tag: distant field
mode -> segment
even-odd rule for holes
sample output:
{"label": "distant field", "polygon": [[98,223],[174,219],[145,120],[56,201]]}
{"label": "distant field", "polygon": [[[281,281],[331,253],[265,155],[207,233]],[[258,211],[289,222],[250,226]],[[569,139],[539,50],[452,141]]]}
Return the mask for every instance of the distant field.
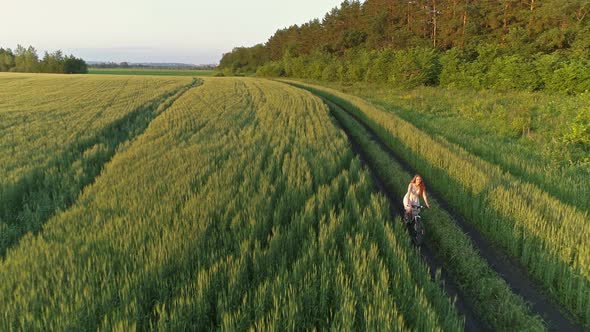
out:
{"label": "distant field", "polygon": [[116,69],[108,68],[89,68],[89,74],[95,74],[118,75],[146,75],[169,76],[213,76],[214,72],[213,70],[198,70],[176,69],[144,69],[136,68],[122,69],[114,68]]}

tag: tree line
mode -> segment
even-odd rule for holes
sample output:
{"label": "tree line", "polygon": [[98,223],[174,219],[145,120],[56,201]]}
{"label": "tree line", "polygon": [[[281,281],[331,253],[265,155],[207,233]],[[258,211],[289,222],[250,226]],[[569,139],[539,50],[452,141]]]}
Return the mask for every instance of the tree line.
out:
{"label": "tree line", "polygon": [[19,72],[42,73],[63,73],[67,74],[84,73],[88,73],[88,67],[85,61],[81,58],[77,58],[72,55],[67,56],[60,50],[51,53],[45,52],[43,58],[40,59],[35,48],[32,45],[26,48],[19,44],[14,51],[9,48],[5,49],[0,47],[0,72]]}
{"label": "tree line", "polygon": [[266,43],[253,46],[236,48],[221,59],[219,68],[228,74],[251,74],[300,77],[336,81],[380,81],[408,85],[437,85],[472,86],[488,88],[537,90],[546,89],[573,93],[590,90],[590,77],[579,70],[590,66],[590,0],[367,0],[363,2],[347,0],[326,14],[323,20],[313,20],[300,26],[296,25],[277,31]]}

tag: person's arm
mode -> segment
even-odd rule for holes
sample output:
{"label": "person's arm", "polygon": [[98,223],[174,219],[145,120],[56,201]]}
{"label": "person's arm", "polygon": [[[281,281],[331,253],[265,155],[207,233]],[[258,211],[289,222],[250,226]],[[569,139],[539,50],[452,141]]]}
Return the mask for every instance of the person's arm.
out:
{"label": "person's arm", "polygon": [[427,197],[426,192],[427,191],[424,191],[422,197],[423,195],[423,198],[427,207],[430,208]]}

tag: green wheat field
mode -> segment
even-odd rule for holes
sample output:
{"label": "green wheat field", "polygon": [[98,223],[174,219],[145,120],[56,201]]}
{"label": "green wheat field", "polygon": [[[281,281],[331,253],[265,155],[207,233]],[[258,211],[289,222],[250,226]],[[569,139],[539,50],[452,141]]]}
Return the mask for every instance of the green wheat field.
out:
{"label": "green wheat field", "polygon": [[[423,212],[427,238],[477,317],[491,330],[548,330],[547,324],[488,264],[446,210],[451,209],[522,266],[526,273],[565,313],[584,326],[590,325],[590,177],[576,148],[561,156],[552,149],[551,137],[571,135],[577,120],[566,112],[584,106],[584,96],[552,99],[565,113],[545,112],[543,94],[488,95],[485,100],[465,93],[461,102],[450,97],[451,92],[424,88],[400,91],[364,86],[329,86],[300,81],[281,81],[249,77],[212,77],[213,71],[92,70],[86,75],[0,73],[0,331],[128,330],[279,330],[462,331],[466,320],[445,288],[439,271],[430,271],[398,217],[392,216],[390,202],[377,187],[366,162],[370,164],[389,191],[402,198],[413,175],[403,168],[408,165],[431,181],[426,184],[445,201],[431,200],[432,209]],[[528,114],[517,113],[521,122],[502,117],[528,100],[540,105]],[[370,137],[369,129],[399,158],[394,160]],[[360,161],[348,139],[353,138],[366,153],[368,160]]]}

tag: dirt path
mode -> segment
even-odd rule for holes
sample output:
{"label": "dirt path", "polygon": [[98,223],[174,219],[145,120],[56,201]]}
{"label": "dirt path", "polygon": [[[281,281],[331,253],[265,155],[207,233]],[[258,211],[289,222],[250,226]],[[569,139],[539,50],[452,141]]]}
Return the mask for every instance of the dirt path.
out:
{"label": "dirt path", "polygon": [[[455,305],[457,309],[465,318],[465,331],[487,331],[484,324],[480,321],[472,310],[466,305],[463,294],[461,294],[458,287],[448,275],[443,268],[443,264],[433,253],[433,249],[426,241],[420,249],[421,256],[429,267],[431,277],[434,278],[437,270],[442,271],[440,276],[443,281],[444,288],[447,294],[452,298],[456,298]],[[337,118],[333,117],[334,120],[347,136],[351,145],[353,152],[358,155],[363,166],[367,167],[370,171],[371,176],[379,191],[385,195],[389,202],[391,217],[401,216],[401,212],[394,208],[399,205],[399,199],[385,187],[382,180],[377,175],[377,173],[367,161],[368,159],[365,153],[359,145],[347,131]],[[325,100],[323,100],[332,107],[339,107]]]}
{"label": "dirt path", "polygon": [[[446,203],[443,196],[436,192],[430,192],[429,195],[436,199],[440,204],[455,220],[464,233],[469,236],[482,257],[496,273],[505,280],[514,293],[518,295],[531,304],[532,310],[544,319],[549,329],[557,331],[584,331],[583,327],[569,318],[559,307],[551,302],[548,296],[543,293],[528,276],[524,268],[487,240],[484,236],[468,223]],[[470,331],[485,329],[480,320],[474,315],[473,310],[465,306],[465,302],[452,279],[442,274],[445,284],[445,289],[450,296],[457,296],[457,308],[466,318],[465,330]],[[367,126],[352,113],[324,99],[331,107],[338,107],[348,114],[369,133],[369,138],[379,145],[381,149],[400,164],[404,170],[412,174],[416,171],[406,162],[398,158],[392,150],[384,144],[382,140],[375,135],[372,129]],[[392,214],[400,214],[394,207],[399,205],[399,199],[387,191],[373,169],[365,162],[367,158],[362,150],[340,123],[338,123],[341,129],[345,131],[352,145],[354,152],[358,154],[371,171],[373,177],[380,191],[386,195],[392,207]],[[425,260],[430,267],[432,273],[438,269],[444,271],[443,264],[433,255],[433,249],[426,242],[423,246],[421,252]]]}

